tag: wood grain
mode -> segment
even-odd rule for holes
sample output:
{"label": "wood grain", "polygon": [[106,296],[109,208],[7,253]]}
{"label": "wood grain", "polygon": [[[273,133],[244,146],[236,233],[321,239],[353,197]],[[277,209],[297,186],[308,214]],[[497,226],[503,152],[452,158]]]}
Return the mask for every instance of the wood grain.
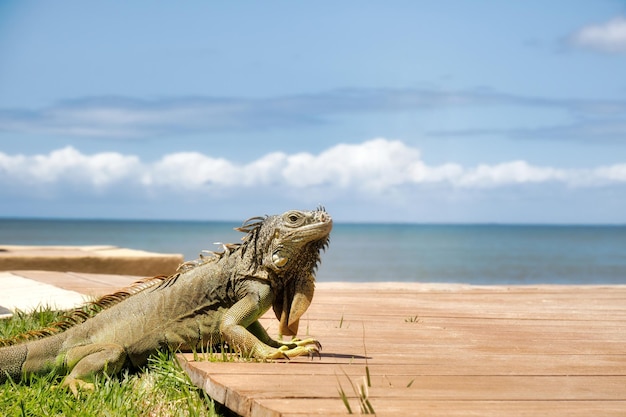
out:
{"label": "wood grain", "polygon": [[[321,359],[296,358],[288,362],[194,362],[191,354],[180,354],[179,360],[194,382],[205,389],[213,398],[243,416],[301,417],[346,415],[347,411],[338,394],[340,384],[350,398],[352,410],[358,414],[360,406],[350,384],[363,384],[367,368],[370,374],[369,399],[378,416],[545,416],[626,416],[626,286],[479,286],[438,284],[356,284],[320,283],[314,301],[301,323],[301,334],[317,337],[324,346]],[[277,320],[268,313],[261,321],[271,334],[277,331]]]}

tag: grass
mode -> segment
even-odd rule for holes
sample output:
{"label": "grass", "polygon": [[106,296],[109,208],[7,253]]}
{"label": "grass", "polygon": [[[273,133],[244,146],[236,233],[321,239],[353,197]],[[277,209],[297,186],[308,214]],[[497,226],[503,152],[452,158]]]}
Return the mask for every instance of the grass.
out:
{"label": "grass", "polygon": [[[132,373],[127,371],[117,376],[96,378],[94,392],[81,392],[78,399],[67,389],[51,389],[62,381],[62,377],[51,375],[34,376],[20,383],[10,381],[0,385],[0,408],[2,416],[35,416],[39,415],[88,416],[181,416],[216,417],[220,416],[213,401],[201,390],[195,387],[170,353],[164,352],[152,358],[141,372]],[[58,320],[63,314],[42,308],[30,313],[19,312],[11,318],[0,320],[0,338],[8,338],[28,330],[40,328]]]}
{"label": "grass", "polygon": [[[367,352],[365,342],[365,325],[363,322],[363,345],[365,360],[365,375],[360,384],[355,383],[346,372],[343,368],[342,371],[351,387],[358,402],[360,410],[360,414],[376,414],[369,398],[369,390],[372,386],[370,372],[367,357]],[[339,377],[335,374],[338,384],[338,394],[349,415],[354,413],[348,395],[341,384]]]}
{"label": "grass", "polygon": [[[369,370],[366,369],[368,376],[362,378],[362,382],[358,384],[354,382],[346,372],[342,369],[343,373],[351,387],[358,402],[360,410],[360,414],[376,414],[369,398],[369,388],[371,386],[368,380],[369,378]],[[338,393],[349,415],[354,413],[351,406],[348,395],[343,388],[338,376],[336,376],[338,383]]]}
{"label": "grass", "polygon": [[40,329],[45,327],[52,323],[61,319],[63,313],[58,311],[54,311],[48,308],[43,307],[37,309],[30,313],[17,310],[12,317],[0,320],[0,339],[7,339],[33,329]]}
{"label": "grass", "polygon": [[408,323],[421,323],[421,319],[418,314],[414,316],[412,316],[405,319],[404,321]]}
{"label": "grass", "polygon": [[338,327],[338,328],[342,328],[343,326],[344,320],[344,316],[343,313],[340,319],[340,321]]}
{"label": "grass", "polygon": [[227,346],[223,344],[219,345],[214,345],[210,344],[199,351],[193,351],[193,360],[197,362],[203,361],[208,362],[258,362],[262,360],[254,358],[251,356],[245,356],[231,349]]}

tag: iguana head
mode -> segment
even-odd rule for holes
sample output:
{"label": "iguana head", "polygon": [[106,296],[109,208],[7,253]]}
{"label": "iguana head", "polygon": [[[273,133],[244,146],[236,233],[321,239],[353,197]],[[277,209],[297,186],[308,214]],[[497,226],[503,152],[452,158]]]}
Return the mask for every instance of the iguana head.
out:
{"label": "iguana head", "polygon": [[320,259],[320,251],[327,246],[332,225],[332,219],[322,206],[312,211],[291,210],[279,215],[252,219],[244,224],[239,230],[246,231],[246,225],[256,224],[254,233],[249,233],[243,244],[247,246],[254,245],[257,256],[257,265],[273,272],[272,284],[275,291],[273,309],[280,322],[280,334],[285,335],[297,335],[299,319],[307,309],[313,297],[315,280],[314,273]]}
{"label": "iguana head", "polygon": [[268,217],[262,226],[262,233],[266,232],[268,245],[263,263],[278,273],[290,272],[294,273],[304,270],[312,273],[320,259],[320,249],[326,246],[332,226],[332,220],[330,216],[322,207],[314,211],[306,211],[292,210],[280,215]]}

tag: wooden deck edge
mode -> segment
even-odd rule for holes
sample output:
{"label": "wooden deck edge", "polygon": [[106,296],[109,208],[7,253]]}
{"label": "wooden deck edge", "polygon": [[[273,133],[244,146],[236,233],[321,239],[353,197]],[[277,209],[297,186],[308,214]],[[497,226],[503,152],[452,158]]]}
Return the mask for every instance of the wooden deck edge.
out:
{"label": "wooden deck edge", "polygon": [[49,271],[94,273],[105,274],[140,275],[148,276],[173,274],[184,259],[183,255],[156,253],[139,250],[109,246],[34,246],[0,245],[0,271],[36,270]]}

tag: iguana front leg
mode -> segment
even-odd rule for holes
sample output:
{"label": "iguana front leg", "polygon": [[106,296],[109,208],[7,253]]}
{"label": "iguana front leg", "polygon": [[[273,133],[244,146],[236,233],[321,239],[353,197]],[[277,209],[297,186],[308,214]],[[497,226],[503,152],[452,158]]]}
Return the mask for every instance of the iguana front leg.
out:
{"label": "iguana front leg", "polygon": [[271,304],[272,298],[269,288],[263,288],[258,294],[249,294],[240,300],[225,312],[221,320],[220,327],[221,336],[229,345],[237,350],[243,355],[263,359],[288,359],[295,356],[319,354],[319,343],[313,339],[305,341],[290,343],[284,343],[271,339],[256,320],[268,310]]}

